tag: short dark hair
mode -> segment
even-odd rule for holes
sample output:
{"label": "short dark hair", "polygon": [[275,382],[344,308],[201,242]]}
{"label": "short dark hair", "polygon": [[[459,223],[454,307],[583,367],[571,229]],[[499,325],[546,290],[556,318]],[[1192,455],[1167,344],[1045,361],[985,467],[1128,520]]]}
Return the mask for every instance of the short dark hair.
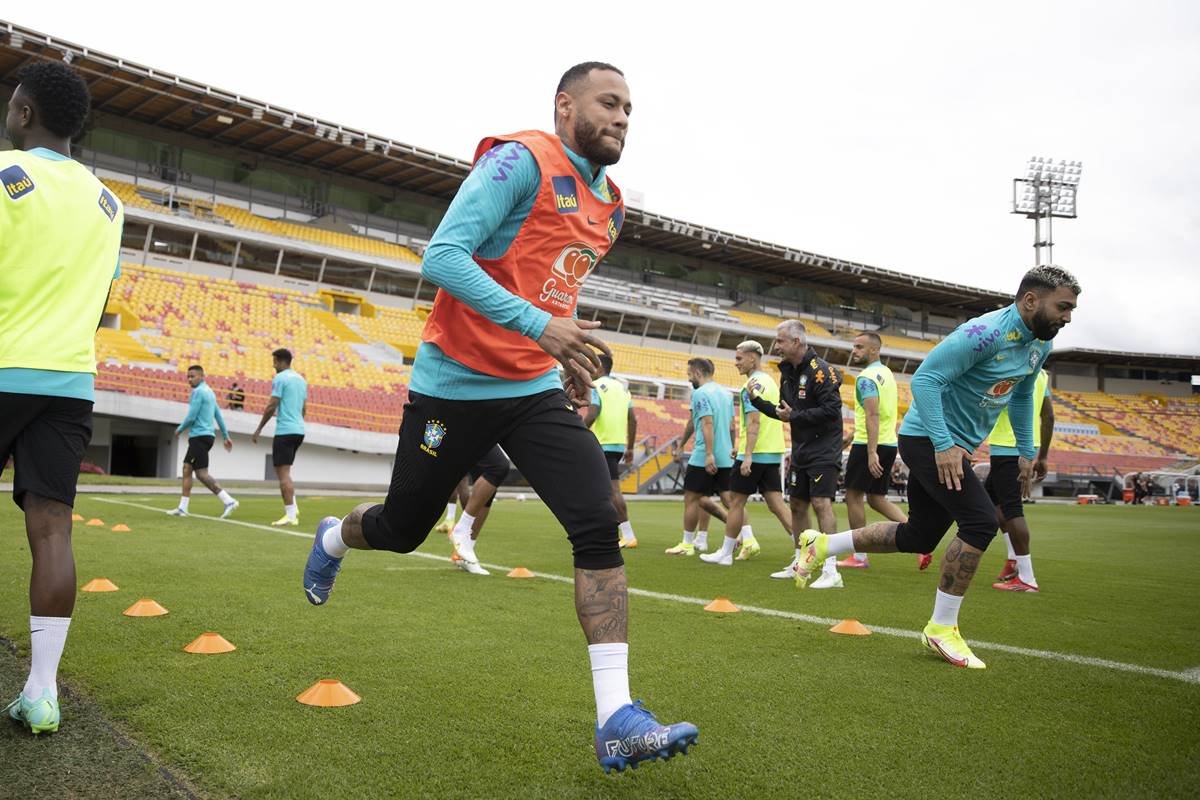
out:
{"label": "short dark hair", "polygon": [[877,347],[881,347],[882,341],[878,333],[871,331],[862,331],[856,336],[862,336],[867,338]]}
{"label": "short dark hair", "polygon": [[1021,281],[1016,296],[1019,300],[1026,292],[1033,291],[1039,295],[1043,295],[1060,287],[1066,286],[1076,295],[1081,293],[1080,285],[1072,273],[1061,267],[1049,264],[1037,266],[1026,272]]}
{"label": "short dark hair", "polygon": [[592,70],[612,71],[624,77],[623,71],[609,63],[596,61],[588,61],[574,65],[563,74],[556,90],[556,94],[563,92],[569,92],[580,81],[586,78]]}
{"label": "short dark hair", "polygon": [[713,375],[715,371],[714,363],[709,359],[698,357],[693,357],[687,362],[689,367],[696,369],[702,375],[707,377]]}
{"label": "short dark hair", "polygon": [[272,356],[276,359],[280,360],[289,365],[292,363],[293,357],[291,351],[285,348],[280,348],[272,351]]}
{"label": "short dark hair", "polygon": [[613,358],[610,356],[601,352],[598,356],[604,374],[607,375],[611,373],[613,366]]}
{"label": "short dark hair", "polygon": [[189,372],[194,370],[198,372],[202,375],[204,374],[204,370],[202,366],[198,364],[195,364],[188,367],[187,371]]}
{"label": "short dark hair", "polygon": [[31,100],[41,125],[55,135],[73,139],[83,130],[90,110],[91,100],[88,88],[82,77],[62,61],[41,61],[27,66],[18,72],[17,80],[23,91]]}

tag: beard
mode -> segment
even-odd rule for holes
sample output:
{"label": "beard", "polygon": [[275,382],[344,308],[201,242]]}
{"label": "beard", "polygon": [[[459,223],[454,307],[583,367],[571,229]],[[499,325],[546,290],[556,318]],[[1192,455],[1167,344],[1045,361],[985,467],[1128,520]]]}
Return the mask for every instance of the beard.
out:
{"label": "beard", "polygon": [[590,162],[602,166],[609,166],[617,163],[621,156],[623,148],[623,141],[619,146],[603,140],[604,133],[589,121],[579,116],[576,122],[574,130],[575,143],[581,155]]}
{"label": "beard", "polygon": [[694,390],[699,388],[699,382],[695,380],[690,380],[689,378],[689,382]]}
{"label": "beard", "polygon": [[1033,334],[1036,338],[1044,341],[1048,341],[1053,339],[1061,329],[1051,316],[1038,310],[1034,315],[1032,322],[1031,329]]}

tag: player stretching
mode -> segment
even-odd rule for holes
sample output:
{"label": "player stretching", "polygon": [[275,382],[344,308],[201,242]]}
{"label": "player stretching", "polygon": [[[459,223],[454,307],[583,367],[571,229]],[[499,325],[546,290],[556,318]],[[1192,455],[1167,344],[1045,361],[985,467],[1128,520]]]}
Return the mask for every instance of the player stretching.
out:
{"label": "player stretching", "polygon": [[796,581],[801,584],[828,555],[858,552],[932,552],[953,522],[958,524],[957,534],[944,553],[932,617],[922,632],[922,642],[956,667],[985,668],[958,632],[958,610],[984,552],[997,530],[997,514],[985,488],[968,464],[968,457],[993,427],[1002,409],[1008,406],[1019,454],[1018,465],[1022,494],[1027,496],[1033,468],[1033,395],[1038,371],[1051,350],[1050,342],[1071,319],[1081,287],[1071,273],[1054,265],[1041,265],[1023,275],[1013,305],[965,322],[932,350],[912,379],[913,403],[900,426],[899,453],[910,470],[908,490],[910,515],[907,523],[882,522],[829,536],[809,530],[802,534],[803,556]]}
{"label": "player stretching", "polygon": [[7,706],[8,714],[36,734],[59,730],[57,672],[74,609],[76,577],[71,541],[71,517],[80,465],[91,436],[96,364],[94,342],[112,280],[117,276],[123,214],[121,203],[83,166],[70,158],[70,140],[83,129],[91,101],[84,80],[62,62],[37,62],[21,70],[7,110],[6,131],[17,149],[0,155],[0,472],[12,457],[15,470],[12,499],[23,511],[33,567],[29,587],[31,668],[20,695]]}
{"label": "player stretching", "polygon": [[637,541],[628,514],[628,510],[620,484],[620,463],[633,464],[633,447],[636,440],[637,423],[632,396],[621,382],[611,377],[612,358],[603,353],[600,357],[602,376],[596,380],[591,395],[591,405],[585,414],[585,423],[595,434],[605,453],[612,489],[612,500],[619,522],[620,548],[637,548]]}
{"label": "player stretching", "polygon": [[272,462],[278,479],[284,507],[284,516],[270,524],[274,526],[298,526],[299,517],[291,471],[297,451],[303,442],[305,433],[304,417],[306,412],[307,384],[304,378],[290,367],[294,358],[289,350],[281,348],[272,352],[274,368],[277,374],[272,381],[272,392],[259,424],[251,439],[253,443],[257,442],[263,428],[274,414],[279,414],[272,442]]}
{"label": "player stretching", "polygon": [[[777,326],[774,350],[781,355],[781,398],[777,406],[753,392],[751,399],[754,407],[768,417],[790,421],[792,441],[791,465],[789,475],[793,532],[799,533],[808,527],[810,505],[822,530],[833,533],[837,525],[833,505],[841,457],[842,437],[842,405],[839,390],[841,378],[837,370],[820,358],[808,344],[804,324],[798,320],[787,320]],[[822,577],[811,588],[843,588],[843,581],[836,567],[836,559],[830,558],[825,563]],[[776,579],[794,579],[801,555],[800,542],[796,539],[796,558],[789,566],[770,575]]]}
{"label": "player stretching", "polygon": [[[990,453],[990,470],[984,485],[996,509],[1007,548],[1007,560],[993,587],[1005,591],[1038,592],[1039,588],[1033,570],[1030,549],[1030,532],[1023,508],[1019,468],[1019,455],[1007,408],[1001,414],[989,437]],[[1038,374],[1033,394],[1033,419],[1038,421],[1033,426],[1034,446],[1039,449],[1033,467],[1033,480],[1044,480],[1047,470],[1047,459],[1054,426],[1053,406],[1049,386],[1049,375],[1042,369]]]}
{"label": "player stretching", "polygon": [[208,471],[209,453],[215,441],[213,426],[214,418],[223,438],[223,446],[227,452],[232,450],[232,443],[212,389],[205,383],[203,366],[193,365],[187,369],[187,382],[192,388],[187,415],[176,429],[176,437],[180,436],[185,430],[189,432],[188,445],[182,468],[182,491],[178,507],[166,513],[175,516],[187,516],[189,506],[193,473],[198,480],[220,499],[224,506],[221,519],[229,517],[239,504],[228,492],[222,489]]}
{"label": "player stretching", "polygon": [[740,416],[738,454],[730,474],[730,504],[722,547],[710,554],[701,555],[700,560],[725,566],[732,565],[734,549],[740,533],[742,545],[736,560],[747,560],[758,554],[761,550],[746,520],[745,507],[751,494],[761,493],[768,507],[792,537],[790,512],[783,499],[780,466],[786,447],[781,422],[761,414],[751,403],[751,393],[760,396],[770,403],[778,403],[779,391],[773,379],[759,367],[764,353],[761,343],[749,340],[739,344],[735,351],[735,367],[747,379],[739,395]]}
{"label": "player stretching", "polygon": [[[880,360],[881,339],[876,332],[864,332],[855,337],[851,354],[851,363],[863,367],[855,383],[855,424],[853,433],[844,444],[852,445],[846,466],[845,499],[851,529],[860,528],[866,525],[865,497],[871,508],[888,519],[897,522],[907,522],[907,516],[887,498],[892,469],[897,453],[896,425],[898,410],[898,391],[894,375]],[[866,554],[855,553],[836,564],[840,567],[862,569],[870,566]],[[917,554],[918,569],[925,570],[932,561],[932,554]]]}
{"label": "player stretching", "polygon": [[[586,404],[599,361],[591,347],[606,347],[589,333],[600,323],[574,319],[580,285],[615,241],[625,217],[621,196],[604,169],[620,159],[631,109],[628,88],[621,72],[610,65],[588,61],[564,73],[554,98],[555,135],[532,130],[481,140],[473,167],[448,208],[425,253],[421,274],[440,287],[413,368],[390,488],[384,505],[362,504],[343,520],[327,517],[319,525],[303,576],[305,596],[314,604],[325,604],[347,548],[412,552],[428,536],[457,480],[495,443],[499,443],[566,530],[575,558],[575,610],[588,643],[597,713],[594,742],[597,760],[606,771],[685,751],[699,733],[689,722],[665,727],[630,697],[628,677],[627,586],[606,462],[599,443],[583,424],[574,404]],[[569,394],[564,391],[554,361],[569,371]]]}
{"label": "player stretching", "polygon": [[684,483],[684,527],[683,540],[675,546],[666,550],[667,554],[688,556],[707,549],[707,531],[702,540],[697,533],[703,501],[716,492],[726,507],[730,506],[729,475],[733,463],[731,430],[733,409],[731,397],[727,390],[712,379],[716,368],[710,360],[696,357],[689,360],[687,374],[693,389],[690,405],[691,414],[680,443],[681,448],[695,432],[696,442],[686,468]]}

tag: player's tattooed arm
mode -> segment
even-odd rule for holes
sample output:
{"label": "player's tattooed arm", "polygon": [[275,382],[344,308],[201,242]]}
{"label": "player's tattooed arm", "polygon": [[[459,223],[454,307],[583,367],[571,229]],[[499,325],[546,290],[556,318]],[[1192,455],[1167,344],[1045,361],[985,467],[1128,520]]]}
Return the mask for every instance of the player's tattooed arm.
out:
{"label": "player's tattooed arm", "polygon": [[578,618],[589,644],[612,642],[626,642],[628,625],[627,582],[624,566],[605,570],[575,569],[575,599]]}
{"label": "player's tattooed arm", "polygon": [[947,548],[943,560],[939,588],[945,593],[958,596],[964,595],[978,567],[982,552],[956,537]]}

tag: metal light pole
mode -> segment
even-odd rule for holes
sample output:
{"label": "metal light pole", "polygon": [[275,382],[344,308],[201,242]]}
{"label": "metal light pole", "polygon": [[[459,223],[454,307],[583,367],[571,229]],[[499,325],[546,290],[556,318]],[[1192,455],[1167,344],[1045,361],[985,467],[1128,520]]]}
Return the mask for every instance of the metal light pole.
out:
{"label": "metal light pole", "polygon": [[[1013,179],[1012,213],[1022,215],[1034,221],[1035,265],[1053,262],[1053,218],[1077,218],[1076,200],[1082,165],[1079,161],[1056,161],[1047,158],[1032,157],[1028,163],[1025,177]],[[1043,250],[1046,257],[1043,263]]]}

